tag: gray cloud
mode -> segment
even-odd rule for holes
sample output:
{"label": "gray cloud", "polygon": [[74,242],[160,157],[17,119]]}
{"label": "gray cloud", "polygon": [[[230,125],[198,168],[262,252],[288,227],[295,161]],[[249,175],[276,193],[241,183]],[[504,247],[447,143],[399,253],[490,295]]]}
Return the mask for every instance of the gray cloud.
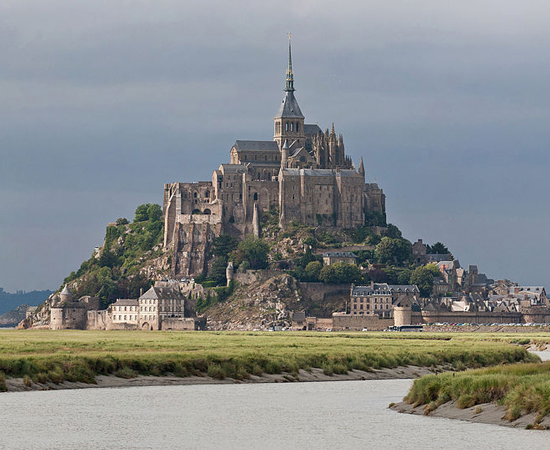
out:
{"label": "gray cloud", "polygon": [[476,263],[492,277],[509,277],[524,283],[546,283],[545,251],[550,242],[545,232],[550,221],[546,197],[549,188],[550,96],[548,92],[550,32],[546,24],[550,5],[543,1],[482,0],[450,3],[438,1],[295,1],[283,6],[280,2],[113,1],[77,2],[67,0],[37,1],[4,0],[0,6],[0,245],[0,285],[7,289],[53,288],[101,243],[105,224],[121,216],[131,217],[138,203],[161,202],[164,182],[209,179],[217,164],[228,160],[228,152],[235,139],[268,139],[272,132],[272,119],[281,100],[286,60],[286,32],[292,30],[297,97],[308,121],[328,127],[332,121],[344,135],[347,150],[356,160],[363,154],[369,179],[376,179],[388,194],[388,218],[402,228],[408,238],[446,242],[463,264]]}

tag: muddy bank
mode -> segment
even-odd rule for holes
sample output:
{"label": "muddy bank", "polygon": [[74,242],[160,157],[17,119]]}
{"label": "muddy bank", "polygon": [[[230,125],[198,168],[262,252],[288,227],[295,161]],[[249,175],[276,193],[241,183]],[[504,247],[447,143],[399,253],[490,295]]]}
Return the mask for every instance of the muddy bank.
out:
{"label": "muddy bank", "polygon": [[[460,409],[456,406],[456,402],[452,401],[442,405],[427,414],[425,412],[425,404],[414,408],[412,405],[405,402],[401,402],[390,406],[390,408],[400,413],[403,413],[450,419],[456,419],[476,423],[490,424],[523,429],[532,427],[535,422],[536,415],[535,413],[522,416],[516,420],[511,422],[505,419],[506,408],[492,403],[487,403],[468,408]],[[550,428],[550,417],[546,417],[539,425],[539,429],[545,429]]]}
{"label": "muddy bank", "polygon": [[250,379],[238,380],[227,378],[221,380],[206,376],[177,377],[173,376],[139,376],[127,379],[114,376],[97,376],[94,384],[79,382],[63,382],[58,384],[50,383],[31,383],[26,385],[22,378],[12,378],[6,379],[6,387],[8,392],[14,392],[39,390],[79,389],[143,386],[158,386],[183,385],[269,383],[294,382],[315,382],[361,380],[408,379],[412,379],[442,371],[440,368],[433,369],[422,367],[408,366],[389,369],[381,369],[370,372],[354,370],[346,374],[325,375],[322,369],[314,368],[310,371],[300,370],[298,376],[294,378],[290,373],[272,374],[265,374],[261,376],[252,375]]}

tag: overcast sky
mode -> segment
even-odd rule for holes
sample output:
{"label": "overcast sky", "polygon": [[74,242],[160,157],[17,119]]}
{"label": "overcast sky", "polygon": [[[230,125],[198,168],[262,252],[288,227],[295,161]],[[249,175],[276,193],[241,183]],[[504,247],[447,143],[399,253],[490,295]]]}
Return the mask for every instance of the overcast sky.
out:
{"label": "overcast sky", "polygon": [[475,264],[491,278],[508,278],[524,284],[546,284],[549,278],[550,218],[547,196],[550,191],[550,26],[550,3],[546,0],[438,0],[282,1],[55,0],[1,0],[0,9],[0,285],[9,291],[54,288],[102,243],[106,224],[120,217],[132,218],[137,205],[147,202],[162,203],[164,182],[209,180],[214,169],[229,159],[229,150],[236,139],[272,139],[273,118],[282,99],[287,55],[287,32],[292,32],[296,96],[307,122],[326,128],[334,121],[337,132],[343,133],[347,152],[357,161],[363,155],[368,180],[377,181],[386,193],[388,220],[401,228],[408,239],[446,243],[462,265]]}

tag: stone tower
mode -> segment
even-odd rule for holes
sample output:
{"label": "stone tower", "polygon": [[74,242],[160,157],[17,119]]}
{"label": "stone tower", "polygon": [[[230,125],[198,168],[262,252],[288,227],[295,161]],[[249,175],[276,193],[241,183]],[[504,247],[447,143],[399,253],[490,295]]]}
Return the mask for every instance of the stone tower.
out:
{"label": "stone tower", "polygon": [[60,303],[62,304],[67,303],[71,303],[73,300],[73,296],[69,289],[67,285],[66,284],[60,294]]}
{"label": "stone tower", "polygon": [[286,139],[290,147],[299,146],[303,146],[305,143],[304,117],[294,95],[294,86],[291,51],[291,39],[289,34],[288,65],[286,73],[285,94],[278,112],[274,119],[274,139],[281,149]]}

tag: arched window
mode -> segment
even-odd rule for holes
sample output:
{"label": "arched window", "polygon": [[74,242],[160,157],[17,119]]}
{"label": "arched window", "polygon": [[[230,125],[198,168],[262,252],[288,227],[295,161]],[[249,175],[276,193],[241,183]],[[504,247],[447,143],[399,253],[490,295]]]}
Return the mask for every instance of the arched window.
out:
{"label": "arched window", "polygon": [[210,194],[208,190],[205,192],[205,197],[208,198],[210,197]]}
{"label": "arched window", "polygon": [[285,131],[289,131],[289,123],[287,123],[289,122],[285,123]]}
{"label": "arched window", "polygon": [[201,213],[199,209],[194,209],[192,212],[192,214],[199,214]]}
{"label": "arched window", "polygon": [[209,209],[205,209],[203,212],[203,214],[207,215],[211,215],[211,210]]}
{"label": "arched window", "polygon": [[299,122],[296,122],[296,132],[300,131],[299,130]]}
{"label": "arched window", "polygon": [[254,201],[258,200],[258,194],[256,193],[254,193],[253,198],[253,200],[256,200]]}
{"label": "arched window", "polygon": [[197,192],[194,192],[193,195],[194,198],[197,198],[198,196]]}

